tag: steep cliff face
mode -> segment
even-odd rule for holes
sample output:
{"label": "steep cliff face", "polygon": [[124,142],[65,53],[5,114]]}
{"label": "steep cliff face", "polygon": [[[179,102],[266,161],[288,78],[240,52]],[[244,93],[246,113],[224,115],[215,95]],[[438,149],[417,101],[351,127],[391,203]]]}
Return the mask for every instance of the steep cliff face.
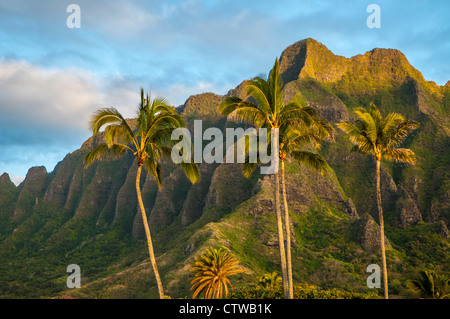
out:
{"label": "steep cliff face", "polygon": [[[297,94],[301,94],[307,103],[316,108],[319,114],[333,124],[352,118],[352,108],[374,102],[384,114],[395,111],[420,122],[421,126],[404,144],[417,154],[417,165],[413,167],[401,164],[383,163],[381,178],[383,207],[388,228],[387,235],[393,255],[408,254],[408,249],[414,251],[411,260],[416,263],[419,248],[424,242],[409,244],[410,232],[427,232],[444,251],[448,245],[448,227],[450,223],[450,141],[449,134],[450,82],[441,87],[424,79],[420,72],[413,68],[401,52],[390,49],[377,49],[349,58],[334,55],[326,46],[312,39],[305,39],[286,48],[281,55],[280,66],[284,83],[284,101],[288,101]],[[141,214],[138,209],[135,189],[136,163],[132,154],[84,167],[83,158],[88,151],[105,140],[101,133],[85,141],[79,150],[67,155],[49,175],[43,167],[31,168],[22,184],[17,188],[4,173],[0,178],[0,260],[38,250],[32,262],[53,262],[60,271],[73,255],[85,259],[92,271],[87,273],[94,278],[103,271],[118,272],[146,258],[146,249],[138,253],[121,243],[133,246],[144,236]],[[253,274],[269,271],[278,263],[277,243],[273,211],[273,177],[260,175],[257,170],[249,180],[243,177],[239,164],[217,163],[200,163],[201,179],[192,186],[181,170],[168,161],[163,163],[163,188],[159,190],[152,176],[144,171],[141,180],[143,198],[164,277],[172,291],[176,291],[176,285],[188,277],[183,270],[188,269],[196,255],[209,245],[223,244],[234,250],[249,270],[244,282]],[[335,142],[325,144],[321,150],[332,170],[328,176],[322,176],[304,166],[288,161],[286,168],[287,196],[292,219],[293,246],[297,256],[296,280],[309,280],[323,285],[332,271],[344,272],[350,286],[357,276],[354,264],[370,261],[376,255],[379,233],[377,207],[375,197],[375,163],[371,157],[350,152],[351,144],[342,133],[336,129]],[[227,128],[236,126],[218,113],[218,107],[225,97],[212,93],[202,93],[188,98],[179,110],[192,132],[194,119],[202,119],[203,130],[209,127]],[[7,288],[11,277],[20,283],[20,276],[13,277],[13,268],[5,264],[0,267],[6,276],[0,281]],[[245,80],[226,94],[246,98]],[[140,271],[134,268],[129,271],[136,274],[131,281],[138,286],[147,277],[139,277]],[[49,274],[44,276],[60,290],[60,277]],[[26,267],[25,256],[15,266]],[[6,294],[0,287],[0,295],[14,294],[10,288]],[[110,278],[98,285],[107,288]],[[436,262],[446,263],[440,254]],[[102,261],[94,256],[103,254]],[[137,296],[148,296],[140,291]],[[184,287],[181,296],[189,289]],[[355,269],[351,275],[347,269]]]}
{"label": "steep cliff face", "polygon": [[[433,214],[431,209],[432,203],[440,202],[436,197],[444,196],[449,177],[445,171],[449,164],[449,129],[448,86],[441,87],[432,82],[426,81],[418,70],[411,66],[403,53],[393,49],[374,49],[366,53],[349,58],[336,56],[322,44],[312,39],[306,39],[289,46],[281,55],[280,66],[285,84],[285,102],[300,92],[307,102],[316,108],[321,116],[334,123],[351,118],[349,111],[356,106],[366,106],[372,101],[381,109],[382,113],[397,112],[420,123],[422,127],[405,142],[406,146],[414,150],[417,156],[417,165],[413,167],[399,164],[384,163],[385,176],[382,184],[391,188],[385,190],[384,205],[388,212],[400,219],[397,225],[412,225],[424,219],[430,221]],[[373,161],[358,155],[349,154],[344,138],[337,136],[337,145],[327,145],[325,154],[347,193],[354,201],[357,208],[372,214],[376,220],[374,201],[370,200],[372,191],[373,173]],[[448,222],[448,214],[437,208],[441,217]],[[360,174],[347,174],[359,170]],[[359,184],[364,187],[354,187]],[[403,191],[397,192],[397,187]],[[394,204],[399,199],[399,205]]]}
{"label": "steep cliff face", "polygon": [[47,172],[45,167],[42,166],[30,168],[28,172],[24,181],[18,197],[13,216],[13,220],[18,223],[30,216],[33,210],[35,205],[39,204],[39,198],[41,198],[46,186],[47,182]]}
{"label": "steep cliff face", "polygon": [[3,238],[3,234],[8,234],[10,227],[16,201],[17,201],[18,189],[12,181],[7,173],[3,173],[0,177],[0,238]]}

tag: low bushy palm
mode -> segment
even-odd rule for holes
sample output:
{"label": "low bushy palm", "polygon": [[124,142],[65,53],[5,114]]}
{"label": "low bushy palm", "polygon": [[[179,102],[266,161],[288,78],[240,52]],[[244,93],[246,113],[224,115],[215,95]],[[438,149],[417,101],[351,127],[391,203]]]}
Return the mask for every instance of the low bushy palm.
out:
{"label": "low bushy palm", "polygon": [[448,290],[450,278],[444,276],[440,276],[437,271],[437,269],[430,270],[428,269],[423,269],[419,271],[419,278],[408,281],[408,284],[414,291],[418,292],[421,298],[430,299],[443,299],[449,297]]}
{"label": "low bushy palm", "polygon": [[239,268],[239,260],[230,252],[221,248],[210,248],[200,255],[191,269],[191,271],[196,272],[194,278],[191,282],[192,285],[191,290],[193,293],[193,299],[203,292],[204,292],[204,299],[216,299],[228,296],[228,288],[231,284],[228,278],[229,276],[243,272],[243,270]]}

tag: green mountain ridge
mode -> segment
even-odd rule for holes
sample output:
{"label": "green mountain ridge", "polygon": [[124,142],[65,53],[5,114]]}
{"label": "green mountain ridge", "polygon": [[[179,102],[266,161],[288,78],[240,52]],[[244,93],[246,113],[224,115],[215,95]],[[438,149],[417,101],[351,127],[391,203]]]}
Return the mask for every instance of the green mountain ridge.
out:
{"label": "green mountain ridge", "polygon": [[[132,155],[97,163],[84,169],[83,156],[104,138],[100,134],[87,140],[80,149],[67,155],[50,174],[42,167],[31,168],[22,184],[16,187],[5,173],[0,178],[0,297],[155,298],[157,293],[143,238],[143,227],[138,210],[134,184],[136,164]],[[440,266],[442,273],[449,274],[450,176],[450,129],[449,125],[450,85],[440,86],[425,80],[420,72],[410,65],[403,53],[393,49],[377,49],[349,58],[334,55],[326,46],[312,39],[305,39],[286,48],[280,56],[280,68],[284,82],[284,99],[288,100],[298,93],[326,119],[334,125],[342,120],[351,119],[351,109],[374,102],[384,114],[395,111],[419,122],[422,126],[404,143],[417,154],[417,166],[383,163],[381,185],[389,247],[387,253],[391,291],[399,297],[412,296],[405,283],[422,267]],[[272,178],[255,173],[249,180],[243,177],[239,164],[200,164],[201,180],[193,186],[171,162],[164,162],[163,190],[157,190],[156,182],[144,173],[141,181],[144,204],[147,210],[159,267],[167,294],[173,297],[190,297],[190,268],[196,256],[211,246],[223,245],[233,251],[240,261],[245,272],[232,278],[234,289],[256,285],[258,276],[279,269],[275,218],[272,212]],[[324,177],[292,161],[287,164],[287,193],[291,216],[294,282],[314,285],[326,289],[337,288],[349,291],[368,292],[366,266],[379,262],[377,211],[375,196],[375,163],[370,157],[350,152],[351,144],[337,129],[335,141],[324,145],[321,150],[333,171]],[[192,96],[178,109],[192,130],[193,119],[203,119],[203,129],[210,127],[224,128],[237,126],[218,114],[217,107],[225,97],[209,92]],[[82,274],[82,289],[66,289],[66,267],[73,263],[80,265]],[[245,81],[226,94],[245,97]]]}

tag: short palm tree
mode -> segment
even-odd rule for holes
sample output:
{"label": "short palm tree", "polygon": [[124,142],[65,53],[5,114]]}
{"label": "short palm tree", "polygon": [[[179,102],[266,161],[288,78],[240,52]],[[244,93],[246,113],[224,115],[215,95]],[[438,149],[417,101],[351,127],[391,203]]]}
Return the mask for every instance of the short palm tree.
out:
{"label": "short palm tree", "polygon": [[230,252],[221,248],[210,248],[200,255],[191,269],[191,271],[196,272],[194,278],[191,282],[192,286],[190,291],[193,291],[193,298],[196,298],[200,293],[204,292],[204,299],[215,299],[225,297],[228,295],[228,284],[231,288],[231,284],[228,278],[229,276],[243,272],[243,270],[239,268],[239,260]]}
{"label": "short palm tree", "polygon": [[[171,139],[171,134],[174,129],[184,126],[181,116],[177,114],[173,108],[167,104],[163,98],[151,99],[148,94],[144,98],[144,92],[141,88],[141,100],[137,110],[137,116],[136,127],[132,127],[116,108],[104,108],[95,112],[90,122],[90,128],[93,135],[99,133],[102,127],[106,126],[104,132],[106,141],[93,149],[85,156],[85,165],[88,166],[96,160],[100,160],[108,156],[120,156],[130,150],[137,160],[136,190],[139,207],[142,217],[149,251],[150,259],[154,272],[160,298],[164,298],[164,292],[157,266],[150,232],[141,193],[140,184],[142,167],[145,166],[147,170],[155,179],[160,189],[162,187],[161,178],[161,166],[159,162],[163,156],[169,156],[174,143]],[[192,183],[196,182],[199,177],[198,167],[194,164],[181,163],[182,168]]]}
{"label": "short palm tree", "polygon": [[[277,220],[277,226],[281,265],[281,270],[283,285],[283,292],[286,299],[293,299],[292,273],[290,257],[290,235],[289,226],[286,227],[287,235],[287,245],[288,251],[286,251],[283,230],[282,213],[280,207],[280,199],[279,162],[285,159],[285,153],[291,144],[287,142],[287,133],[294,134],[294,128],[301,126],[315,126],[322,134],[324,128],[319,123],[325,124],[319,121],[313,108],[306,105],[298,94],[286,104],[283,101],[283,83],[281,79],[278,59],[276,59],[267,79],[256,77],[246,82],[247,96],[245,100],[235,97],[227,97],[221,105],[219,111],[233,120],[240,122],[250,123],[259,128],[273,129],[275,142],[273,148],[278,156],[274,157],[275,166],[274,181],[274,209]],[[296,149],[296,155],[304,161],[318,163],[318,157],[314,157],[311,153]],[[244,166],[244,173],[248,178],[258,163],[246,162]],[[314,139],[309,132],[298,130],[298,140]],[[289,216],[285,213],[285,224],[289,225]],[[268,137],[269,144],[267,145],[270,150],[271,139]]]}
{"label": "short palm tree", "polygon": [[384,297],[388,300],[388,283],[386,262],[383,212],[381,200],[380,175],[381,158],[391,161],[402,162],[411,164],[415,164],[415,155],[412,150],[398,147],[413,130],[419,127],[418,123],[411,120],[407,120],[401,115],[397,113],[390,113],[384,119],[380,112],[372,102],[368,109],[359,107],[354,109],[354,112],[357,117],[353,125],[349,121],[339,122],[338,127],[348,134],[351,142],[354,144],[353,151],[357,151],[365,154],[372,154],[376,160],[376,189],[380,228],[380,240],[382,264],[384,291]]}
{"label": "short palm tree", "polygon": [[419,275],[417,279],[412,280],[408,281],[408,285],[414,290],[419,293],[421,298],[432,299],[443,299],[449,297],[448,290],[449,285],[450,281],[450,278],[442,276],[439,276],[436,269],[430,270],[424,269],[419,271]]}
{"label": "short palm tree", "polygon": [[273,289],[279,280],[280,282],[281,280],[281,278],[276,271],[271,272],[273,273],[265,273],[258,278],[258,280],[259,284],[263,286],[264,288]]}

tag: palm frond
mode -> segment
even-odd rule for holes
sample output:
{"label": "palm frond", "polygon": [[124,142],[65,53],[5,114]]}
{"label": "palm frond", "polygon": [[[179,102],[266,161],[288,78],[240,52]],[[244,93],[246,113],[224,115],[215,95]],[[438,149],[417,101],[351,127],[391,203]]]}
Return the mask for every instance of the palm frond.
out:
{"label": "palm frond", "polygon": [[187,162],[182,162],[179,164],[182,168],[186,176],[190,181],[193,184],[197,183],[200,177],[200,173],[199,168],[197,164],[191,161],[192,162],[185,163]]}
{"label": "palm frond", "polygon": [[153,159],[149,158],[147,158],[144,162],[145,167],[149,174],[151,174],[154,178],[156,182],[159,189],[162,189],[162,171],[161,167],[157,161]]}
{"label": "palm frond", "polygon": [[322,137],[314,132],[307,130],[299,130],[294,128],[285,133],[284,132],[280,134],[280,145],[283,144],[287,151],[293,147],[306,147],[311,146],[315,148],[319,148],[322,141]]}
{"label": "palm frond", "polygon": [[290,152],[290,154],[294,159],[301,163],[303,163],[319,172],[322,176],[323,175],[329,170],[329,166],[321,155],[312,152],[299,150],[294,150]]}
{"label": "palm frond", "polygon": [[220,114],[227,116],[240,106],[239,105],[244,101],[241,98],[232,96],[230,97],[226,97],[219,107],[219,110]]}
{"label": "palm frond", "polygon": [[312,107],[305,104],[299,95],[296,95],[292,100],[281,109],[279,117],[281,123],[293,122],[299,124],[310,125],[314,122],[316,115],[316,110]]}
{"label": "palm frond", "polygon": [[420,125],[418,122],[411,120],[407,120],[401,123],[388,134],[386,136],[386,140],[385,145],[393,146],[397,146],[401,144],[410,133],[414,130],[420,127]]}
{"label": "palm frond", "polygon": [[272,112],[272,114],[278,115],[283,104],[283,93],[282,95],[283,82],[280,75],[279,64],[278,58],[276,58],[274,65],[271,70],[269,74],[268,81],[271,93],[270,97],[270,101]]}
{"label": "palm frond", "polygon": [[246,104],[239,107],[229,114],[228,118],[236,122],[253,124],[258,127],[264,126],[264,124],[267,120],[266,114],[258,108],[253,105],[250,105],[250,103],[240,103],[242,104]]}
{"label": "palm frond", "polygon": [[411,164],[415,164],[415,155],[413,151],[409,149],[405,148],[388,148],[384,150],[384,158],[390,161],[407,163]]}
{"label": "palm frond", "polygon": [[405,121],[405,119],[402,115],[398,113],[392,112],[393,113],[389,113],[383,121],[383,135],[387,135],[392,134],[398,126],[400,124]]}
{"label": "palm frond", "polygon": [[118,157],[122,155],[123,155],[126,150],[131,150],[128,146],[116,143],[109,145],[105,143],[103,143],[96,147],[87,154],[84,159],[85,167],[87,167],[92,164],[95,160],[99,160],[110,157]]}
{"label": "palm frond", "polygon": [[375,123],[382,123],[382,117],[381,113],[378,108],[377,108],[373,102],[371,102],[367,111],[370,115],[371,116]]}
{"label": "palm frond", "polygon": [[269,101],[268,97],[270,96],[270,89],[267,82],[260,78],[255,78],[247,82],[246,88],[247,90],[247,95],[252,96],[254,99],[257,105],[263,112],[268,113],[272,112]]}
{"label": "palm frond", "polygon": [[359,115],[360,119],[364,121],[365,125],[365,130],[362,132],[365,132],[365,136],[371,141],[373,145],[377,144],[378,133],[378,129],[377,124],[375,120],[371,115],[370,113],[366,112],[362,113],[357,114]]}
{"label": "palm frond", "polygon": [[126,121],[121,114],[116,108],[110,107],[112,108],[103,108],[96,111],[90,121],[90,125],[89,125],[91,132],[92,130],[93,135],[97,134],[104,125],[113,124],[122,125],[129,135],[132,136],[134,135],[132,131],[128,125]]}
{"label": "palm frond", "polygon": [[135,138],[134,136],[131,136],[124,126],[119,124],[111,124],[107,126],[106,127],[104,131],[106,141],[108,145],[111,145],[115,143],[123,144],[136,143]]}

